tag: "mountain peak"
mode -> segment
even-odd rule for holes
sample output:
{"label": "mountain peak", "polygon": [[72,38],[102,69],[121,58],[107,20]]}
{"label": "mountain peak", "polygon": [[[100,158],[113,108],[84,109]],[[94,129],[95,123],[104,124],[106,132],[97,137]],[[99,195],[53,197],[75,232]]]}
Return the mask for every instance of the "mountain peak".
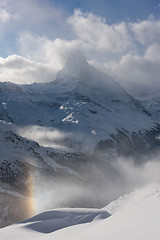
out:
{"label": "mountain peak", "polygon": [[77,49],[75,49],[71,51],[68,56],[67,60],[66,65],[73,64],[78,64],[76,63],[81,64],[87,64],[86,58],[85,57],[81,50]]}
{"label": "mountain peak", "polygon": [[89,65],[84,55],[81,50],[77,49],[73,49],[69,54],[65,65],[63,69],[59,72],[59,76],[60,78],[64,78],[64,76],[79,77],[80,77],[81,73],[85,73],[89,66]]}

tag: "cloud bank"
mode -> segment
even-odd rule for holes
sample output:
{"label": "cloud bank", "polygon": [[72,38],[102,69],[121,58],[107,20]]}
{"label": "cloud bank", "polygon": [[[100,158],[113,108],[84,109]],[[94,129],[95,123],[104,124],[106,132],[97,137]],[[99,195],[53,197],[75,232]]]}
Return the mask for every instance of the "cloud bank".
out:
{"label": "cloud bank", "polygon": [[160,45],[160,20],[154,18],[153,14],[143,21],[130,22],[128,21],[110,24],[103,18],[92,13],[76,9],[72,15],[68,15],[64,10],[50,4],[47,0],[45,5],[42,1],[33,0],[25,1],[17,1],[13,0],[12,3],[8,1],[2,1],[0,5],[0,18],[1,34],[7,35],[10,29],[10,24],[15,31],[13,35],[16,47],[17,54],[8,55],[8,57],[0,59],[0,81],[11,81],[17,83],[46,82],[53,81],[57,71],[63,67],[68,54],[73,48],[81,48],[84,53],[91,64],[109,74],[118,81],[126,88],[132,91],[143,88],[156,90],[160,88],[159,80],[160,70],[160,59],[159,55]]}
{"label": "cloud bank", "polygon": [[0,58],[0,80],[1,82],[8,81],[13,82],[19,84],[25,84],[25,83],[29,84],[35,82],[49,82],[54,81],[56,76],[56,72],[50,67],[44,64],[35,62],[24,57],[15,55],[12,55],[6,58]]}

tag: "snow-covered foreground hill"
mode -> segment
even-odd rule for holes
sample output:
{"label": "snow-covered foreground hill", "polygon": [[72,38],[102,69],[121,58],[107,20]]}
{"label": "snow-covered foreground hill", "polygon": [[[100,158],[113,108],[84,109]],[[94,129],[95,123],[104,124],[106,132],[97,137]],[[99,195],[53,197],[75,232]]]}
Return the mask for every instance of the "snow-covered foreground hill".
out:
{"label": "snow-covered foreground hill", "polygon": [[20,223],[4,228],[0,230],[0,240],[20,239],[29,240],[41,240],[43,239],[48,240],[52,239],[57,240],[83,240],[95,240],[99,239],[104,240],[108,239],[111,240],[153,240],[160,240],[160,230],[159,225],[160,213],[159,209],[160,203],[160,186],[159,182],[154,184],[151,184],[135,191],[129,194],[127,194],[112,202],[103,209],[59,209],[47,211]]}

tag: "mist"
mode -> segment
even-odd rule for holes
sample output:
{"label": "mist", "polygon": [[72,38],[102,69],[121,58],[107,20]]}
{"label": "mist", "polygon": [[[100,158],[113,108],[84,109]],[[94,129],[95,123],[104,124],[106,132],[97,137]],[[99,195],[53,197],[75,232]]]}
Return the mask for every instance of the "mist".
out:
{"label": "mist", "polygon": [[[138,165],[134,163],[134,160],[125,158],[118,158],[114,160],[110,160],[108,169],[104,169],[103,176],[100,171],[99,167],[90,165],[86,170],[87,174],[87,178],[83,177],[86,173],[79,172],[79,176],[81,173],[82,179],[77,179],[66,177],[62,175],[60,178],[44,176],[40,175],[36,178],[34,176],[34,190],[35,188],[34,194],[35,202],[37,207],[36,211],[40,212],[48,209],[64,207],[88,207],[99,208],[104,207],[110,202],[116,198],[122,195],[133,191],[143,186],[147,185],[151,183],[160,181],[160,164],[158,156],[153,159],[149,159],[144,163]],[[39,181],[42,183],[39,185]]]}
{"label": "mist", "polygon": [[55,128],[50,127],[46,127],[34,125],[32,126],[28,126],[23,128],[19,128],[17,129],[17,133],[23,137],[37,142],[40,146],[49,147],[56,147],[61,146],[61,147],[65,144],[62,144],[63,140],[72,135],[69,133],[65,133]]}
{"label": "mist", "polygon": [[74,133],[70,131],[66,132],[63,131],[53,127],[49,127],[34,125],[29,125],[31,126],[23,127],[17,127],[17,134],[21,136],[36,142],[41,146],[45,147],[58,148],[69,148],[75,151],[82,152],[83,152],[90,155],[93,154],[95,146],[96,146],[96,135],[92,129],[91,136],[83,133],[81,132],[74,132]]}
{"label": "mist", "polygon": [[[62,167],[60,171],[55,170],[55,172],[46,174],[41,171],[35,174],[34,172],[30,173],[34,183],[34,192],[33,194],[37,213],[46,210],[53,208],[68,207],[96,207],[100,208],[105,206],[114,199],[124,194],[135,190],[140,187],[151,183],[160,181],[160,174],[159,176],[160,169],[159,154],[155,153],[143,159],[134,159],[125,157],[113,157],[108,155],[104,156],[100,151],[97,155],[93,152],[94,144],[86,138],[81,146],[86,145],[87,152],[83,151],[84,156],[82,157],[82,153],[77,151],[77,155],[71,158],[67,157],[61,163],[61,156],[57,163],[61,165]],[[54,150],[56,148],[65,149],[66,153],[71,149],[74,151],[73,144],[70,148],[66,148],[64,140],[68,138],[73,142],[75,138],[83,141],[84,136],[77,135],[76,137],[71,133],[65,133],[55,128],[48,128],[40,126],[28,126],[30,127],[18,128],[18,134],[29,139],[37,142],[41,147],[49,147]],[[78,175],[72,175],[64,170],[66,166],[73,170]],[[53,158],[53,162],[58,160]]]}

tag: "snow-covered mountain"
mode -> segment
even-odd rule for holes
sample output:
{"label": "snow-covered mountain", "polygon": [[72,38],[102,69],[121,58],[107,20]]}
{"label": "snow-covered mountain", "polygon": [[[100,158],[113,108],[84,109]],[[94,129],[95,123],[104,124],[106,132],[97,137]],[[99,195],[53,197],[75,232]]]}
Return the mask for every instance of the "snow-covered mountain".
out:
{"label": "snow-covered mountain", "polygon": [[[47,197],[49,192],[54,197],[51,202],[49,200],[44,208],[53,206],[86,207],[90,206],[95,207],[104,206],[104,198],[108,201],[123,193],[126,189],[121,190],[119,187],[125,181],[117,170],[115,159],[117,155],[128,155],[136,157],[137,163],[141,163],[141,157],[150,153],[159,146],[160,143],[157,137],[160,131],[159,125],[155,123],[155,119],[145,108],[142,104],[124,90],[120,85],[107,75],[90,66],[83,55],[80,51],[74,51],[69,57],[64,68],[60,70],[55,81],[49,83],[39,84],[35,83],[30,85],[18,85],[8,82],[0,83],[0,147],[1,151],[0,160],[0,196],[1,210],[0,226],[4,226],[20,220],[27,217],[25,204],[30,194],[30,188],[32,176],[34,176],[34,180],[38,189],[41,182],[39,194],[41,198],[43,193]],[[115,182],[117,187],[110,195],[110,190],[113,186]],[[103,194],[104,187],[108,189],[107,193]],[[75,189],[75,194],[73,197],[71,189]],[[93,191],[97,198],[91,198]],[[12,208],[14,202],[16,207]],[[60,199],[56,199],[55,194]],[[18,211],[22,208],[22,212]]]}
{"label": "snow-covered mountain", "polygon": [[27,220],[2,229],[0,231],[1,240],[20,239],[55,239],[62,240],[60,239],[79,240],[83,239],[88,240],[100,239],[121,240],[137,240],[141,239],[150,240],[158,240],[160,237],[159,221],[160,215],[160,211],[158,211],[160,203],[160,184],[151,184],[135,191],[135,192],[125,195],[112,202],[103,209],[57,209],[44,212]]}
{"label": "snow-covered mountain", "polygon": [[[67,142],[72,148],[87,152],[91,149],[99,148],[103,149],[114,148],[119,149],[120,144],[122,149],[121,153],[127,153],[124,147],[124,140],[130,144],[132,153],[136,150],[137,142],[141,142],[145,150],[150,149],[150,144],[147,140],[143,141],[146,130],[153,130],[155,127],[155,122],[152,118],[150,113],[146,111],[142,104],[125,91],[120,85],[107,75],[90,66],[81,52],[77,50],[70,55],[63,69],[58,73],[55,81],[50,83],[26,85],[17,85],[9,83],[0,83],[0,101],[1,99],[0,109],[1,119],[15,124],[19,126],[38,125],[57,128],[66,134],[70,133],[70,137],[67,136]],[[152,139],[152,146],[159,144]]]}

